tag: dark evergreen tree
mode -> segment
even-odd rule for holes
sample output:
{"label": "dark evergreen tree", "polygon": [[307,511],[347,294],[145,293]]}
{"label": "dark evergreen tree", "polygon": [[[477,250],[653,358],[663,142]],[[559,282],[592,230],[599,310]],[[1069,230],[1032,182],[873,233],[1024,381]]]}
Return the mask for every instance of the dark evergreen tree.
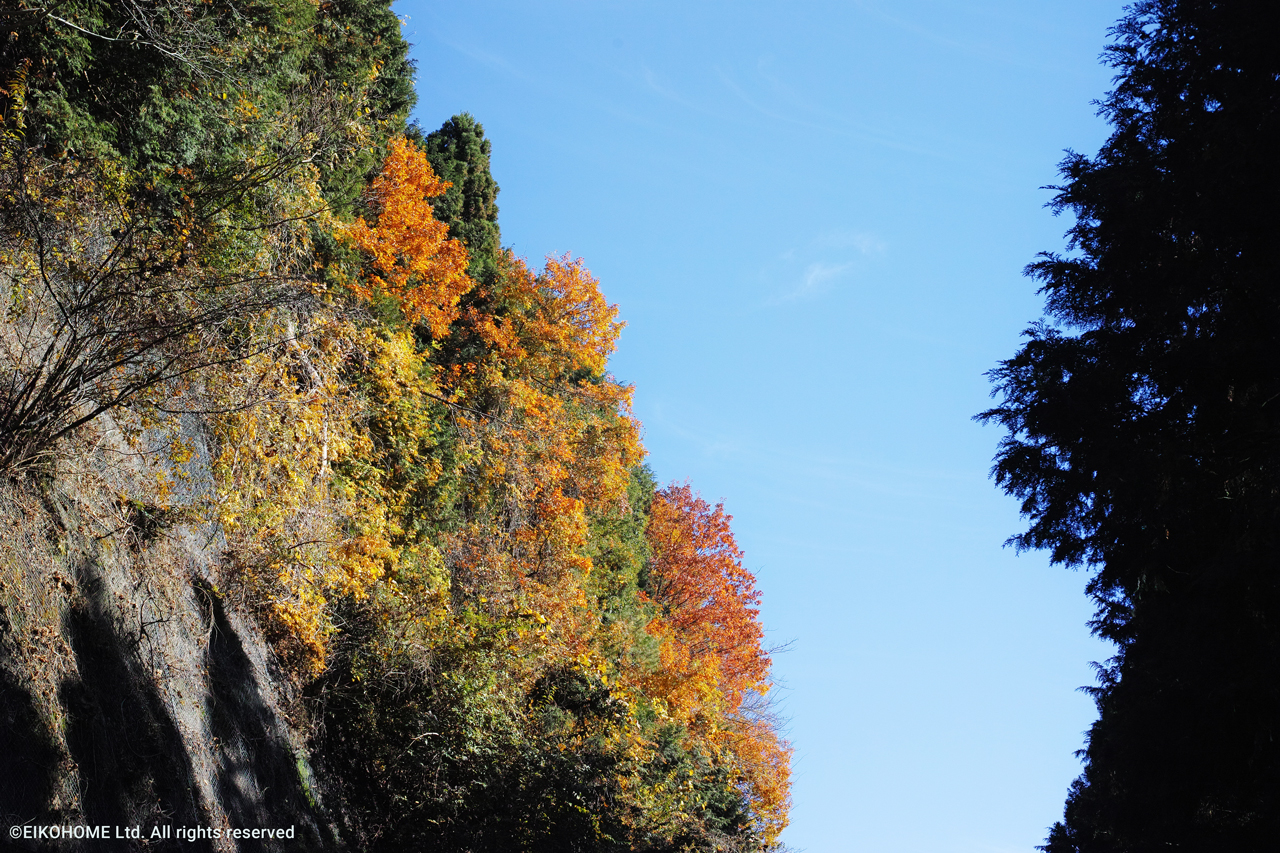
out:
{"label": "dark evergreen tree", "polygon": [[450,237],[461,240],[466,246],[471,257],[469,272],[475,280],[491,286],[497,276],[497,258],[500,251],[500,234],[497,218],[496,198],[499,188],[490,172],[491,142],[484,137],[483,127],[468,113],[453,116],[439,129],[426,136],[423,147],[437,175],[453,184],[445,194],[433,200],[433,208],[437,219],[449,225]]}
{"label": "dark evergreen tree", "polygon": [[[511,310],[503,295],[500,232],[496,199],[499,188],[490,171],[491,141],[485,138],[483,127],[468,112],[451,117],[438,129],[424,136],[416,124],[410,127],[409,135],[423,150],[437,175],[452,184],[444,194],[431,200],[435,217],[449,226],[449,237],[463,241],[469,255],[468,273],[479,285],[461,297],[464,313],[477,310],[500,316]],[[472,363],[481,358],[489,344],[466,322],[456,325],[446,340],[432,341],[429,329],[417,328],[420,344],[425,347],[434,345],[433,361],[441,366]]]}
{"label": "dark evergreen tree", "polygon": [[1047,319],[1031,327],[1021,350],[992,373],[999,405],[980,417],[1008,428],[993,469],[1000,486],[1020,498],[1030,529],[1011,540],[1020,548],[1049,548],[1055,561],[1094,569],[1087,589],[1099,606],[1093,630],[1118,646],[1093,692],[1100,714],[1088,736],[1085,770],[1070,791],[1064,821],[1052,828],[1046,851],[1245,851],[1274,849],[1280,830],[1280,258],[1280,51],[1275,47],[1272,4],[1247,0],[1139,0],[1115,28],[1106,56],[1119,75],[1101,110],[1115,130],[1096,157],[1068,154],[1053,208],[1075,214],[1066,254],[1045,254],[1027,269],[1047,297]]}

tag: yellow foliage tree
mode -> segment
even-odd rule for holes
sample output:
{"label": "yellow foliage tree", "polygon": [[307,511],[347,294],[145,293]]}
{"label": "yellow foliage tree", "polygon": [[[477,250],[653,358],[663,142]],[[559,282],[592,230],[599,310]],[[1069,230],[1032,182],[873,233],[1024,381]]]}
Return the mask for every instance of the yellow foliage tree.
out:
{"label": "yellow foliage tree", "polygon": [[458,322],[484,343],[482,359],[452,365],[442,377],[469,460],[467,478],[478,511],[448,545],[455,573],[463,586],[528,608],[544,619],[529,639],[539,638],[539,655],[557,654],[570,661],[587,654],[595,622],[581,585],[592,566],[586,551],[590,518],[624,502],[629,470],[642,458],[637,425],[630,411],[631,390],[603,372],[622,325],[583,263],[566,258],[550,259],[540,275],[509,254],[501,260],[501,292],[465,312]]}

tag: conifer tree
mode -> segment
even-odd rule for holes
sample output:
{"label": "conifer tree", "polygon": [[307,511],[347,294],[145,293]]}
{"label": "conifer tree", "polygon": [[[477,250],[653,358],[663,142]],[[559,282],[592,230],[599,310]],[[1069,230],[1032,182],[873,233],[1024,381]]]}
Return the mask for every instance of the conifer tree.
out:
{"label": "conifer tree", "polygon": [[1027,269],[1045,293],[1047,318],[1029,328],[1021,350],[991,373],[1000,404],[979,417],[1007,428],[993,471],[1000,486],[1020,499],[1030,527],[1012,540],[1019,548],[1049,548],[1055,562],[1094,570],[1087,589],[1098,605],[1094,631],[1117,646],[1092,690],[1100,715],[1088,735],[1084,772],[1071,788],[1063,821],[1051,829],[1047,852],[1271,850],[1280,834],[1280,355],[1280,171],[1275,154],[1280,132],[1280,57],[1268,26],[1270,4],[1208,0],[1139,0],[1116,26],[1105,58],[1118,72],[1115,88],[1100,105],[1114,132],[1094,158],[1068,153],[1053,208],[1075,215],[1065,254],[1047,253]]}
{"label": "conifer tree", "polygon": [[467,112],[451,118],[440,128],[426,136],[423,148],[437,176],[452,184],[449,190],[432,200],[436,219],[449,225],[449,237],[463,241],[471,257],[469,272],[474,280],[492,285],[497,273],[497,259],[501,249],[496,200],[499,188],[490,171],[491,142],[485,138],[483,127]]}

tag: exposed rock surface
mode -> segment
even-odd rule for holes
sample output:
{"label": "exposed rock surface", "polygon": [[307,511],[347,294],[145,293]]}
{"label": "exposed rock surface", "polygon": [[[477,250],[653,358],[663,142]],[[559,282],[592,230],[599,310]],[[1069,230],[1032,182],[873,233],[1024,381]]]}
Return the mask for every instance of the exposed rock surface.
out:
{"label": "exposed rock surface", "polygon": [[[45,478],[4,485],[0,496],[0,849],[96,852],[139,850],[227,851],[324,850],[339,847],[311,772],[303,741],[288,712],[298,707],[296,693],[273,669],[269,650],[257,627],[222,589],[218,568],[223,541],[203,510],[213,497],[208,451],[200,419],[187,416],[176,433],[194,453],[180,466],[166,450],[173,437],[153,431],[128,441],[114,422],[104,419]],[[13,839],[11,826],[108,827],[108,840]],[[230,838],[229,830],[290,830],[292,839]],[[130,827],[141,828],[137,839],[116,839]],[[197,827],[205,837],[187,840]]]}

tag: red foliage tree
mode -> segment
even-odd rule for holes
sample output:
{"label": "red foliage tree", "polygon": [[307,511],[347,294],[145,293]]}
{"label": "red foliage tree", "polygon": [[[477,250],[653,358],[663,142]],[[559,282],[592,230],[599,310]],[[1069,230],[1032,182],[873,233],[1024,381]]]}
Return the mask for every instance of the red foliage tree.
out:
{"label": "red foliage tree", "polygon": [[663,610],[649,625],[649,632],[661,640],[661,667],[647,679],[646,692],[664,703],[667,714],[685,724],[691,736],[705,744],[732,772],[752,800],[761,835],[772,844],[787,821],[790,746],[778,736],[776,720],[763,697],[769,690],[770,657],[762,645],[763,631],[758,620],[760,597],[753,575],[741,565],[743,556],[735,541],[723,505],[710,506],[687,485],[671,485],[655,494],[646,534],[653,553],[647,585],[648,594]]}
{"label": "red foliage tree", "polygon": [[658,492],[652,508],[647,535],[654,554],[647,585],[650,596],[663,607],[663,615],[654,628],[678,641],[693,660],[702,661],[702,669],[713,665],[717,673],[717,685],[724,694],[730,708],[737,709],[746,690],[763,691],[771,660],[761,646],[763,632],[758,620],[759,596],[753,575],[742,566],[743,555],[734,540],[730,526],[731,517],[725,513],[722,504],[713,508],[686,485],[672,485]]}

